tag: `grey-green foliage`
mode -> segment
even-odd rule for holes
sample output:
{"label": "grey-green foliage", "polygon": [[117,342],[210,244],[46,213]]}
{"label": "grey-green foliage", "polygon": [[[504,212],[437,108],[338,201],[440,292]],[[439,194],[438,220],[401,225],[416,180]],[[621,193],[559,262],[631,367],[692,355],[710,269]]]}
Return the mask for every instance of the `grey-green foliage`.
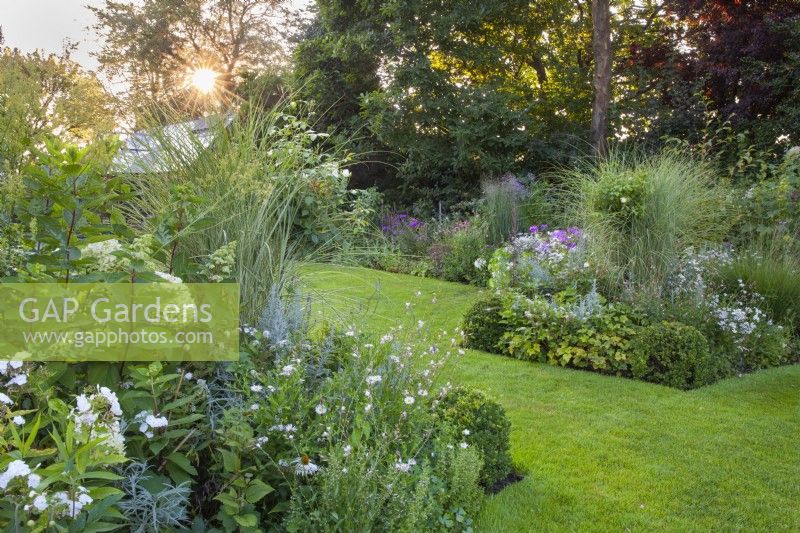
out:
{"label": "grey-green foliage", "polygon": [[274,285],[270,288],[267,301],[258,323],[259,328],[270,343],[279,346],[288,344],[292,339],[304,334],[308,331],[310,304],[303,305],[301,292],[294,290],[290,298],[283,299],[278,285]]}
{"label": "grey-green foliage", "polygon": [[187,511],[192,490],[188,482],[173,486],[168,484],[156,493],[151,492],[147,487],[147,483],[151,476],[148,465],[141,462],[132,462],[123,469],[121,487],[126,496],[118,504],[120,510],[127,520],[130,530],[137,533],[156,533],[174,528],[185,528],[190,522]]}

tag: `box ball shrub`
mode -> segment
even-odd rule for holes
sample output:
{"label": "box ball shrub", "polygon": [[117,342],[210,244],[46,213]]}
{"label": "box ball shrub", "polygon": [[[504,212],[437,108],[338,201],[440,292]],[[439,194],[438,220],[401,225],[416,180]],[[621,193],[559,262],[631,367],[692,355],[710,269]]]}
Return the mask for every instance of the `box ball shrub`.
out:
{"label": "box ball shrub", "polygon": [[647,326],[641,329],[632,341],[631,372],[635,378],[676,388],[688,389],[704,385],[712,381],[716,373],[710,353],[708,342],[701,332],[694,327],[679,322],[665,321]]}
{"label": "box ball shrub", "polygon": [[464,387],[456,387],[448,391],[441,399],[437,407],[438,415],[463,438],[462,446],[476,447],[484,459],[480,477],[481,484],[486,487],[490,487],[508,477],[512,470],[509,435],[510,431],[510,423],[502,406],[481,391]]}
{"label": "box ball shrub", "polygon": [[506,330],[501,313],[503,309],[503,302],[495,296],[478,300],[465,315],[462,325],[466,347],[493,353],[501,353],[499,345]]}

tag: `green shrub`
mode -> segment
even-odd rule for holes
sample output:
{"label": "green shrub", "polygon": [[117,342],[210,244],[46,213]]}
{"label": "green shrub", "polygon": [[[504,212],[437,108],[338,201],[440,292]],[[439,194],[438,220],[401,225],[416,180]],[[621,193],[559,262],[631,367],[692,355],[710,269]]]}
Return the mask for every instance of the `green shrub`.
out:
{"label": "green shrub", "polygon": [[665,321],[642,328],[633,341],[631,360],[631,371],[635,378],[676,388],[689,389],[710,383],[714,378],[714,365],[710,354],[708,342],[701,332],[694,327],[676,322]]}
{"label": "green shrub", "polygon": [[567,293],[557,293],[551,301],[543,297],[521,299],[506,305],[503,311],[503,318],[508,325],[504,340],[508,354],[516,358],[584,369],[610,374],[629,375],[630,344],[643,318],[636,310],[623,304],[609,305],[603,304],[597,293],[591,292],[585,296],[577,298]]}
{"label": "green shrub", "polygon": [[437,407],[439,416],[457,432],[463,440],[462,445],[475,446],[480,452],[484,463],[480,478],[483,485],[489,487],[507,477],[512,471],[509,436],[510,430],[510,423],[502,406],[481,391],[460,387],[449,390],[442,398]]}
{"label": "green shrub", "polygon": [[740,206],[744,216],[740,230],[744,235],[756,235],[760,237],[772,237],[776,226],[782,226],[797,239],[796,234],[800,229],[800,147],[793,147],[787,152],[778,164],[768,164],[770,179],[763,179],[751,187],[741,196]]}
{"label": "green shrub", "polygon": [[464,317],[462,325],[466,347],[493,353],[500,353],[500,344],[506,329],[502,316],[503,304],[501,299],[495,296],[479,300],[473,305]]}

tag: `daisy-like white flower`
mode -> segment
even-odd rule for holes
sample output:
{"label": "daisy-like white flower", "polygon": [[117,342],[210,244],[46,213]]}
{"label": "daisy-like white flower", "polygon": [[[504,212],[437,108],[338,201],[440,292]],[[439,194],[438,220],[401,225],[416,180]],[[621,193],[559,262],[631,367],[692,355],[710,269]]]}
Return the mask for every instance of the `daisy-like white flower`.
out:
{"label": "daisy-like white flower", "polygon": [[327,407],[324,404],[320,403],[315,407],[315,411],[319,416],[326,414],[328,411]]}
{"label": "daisy-like white flower", "polygon": [[21,416],[18,415],[12,418],[13,422],[17,425],[20,426],[25,424],[25,419]]}
{"label": "daisy-like white flower", "polygon": [[369,386],[374,385],[381,382],[382,380],[382,376],[380,375],[371,375],[366,378],[366,381]]}
{"label": "daisy-like white flower", "polygon": [[259,385],[255,384],[257,385],[252,385],[250,386],[250,390],[255,393],[261,393],[263,390],[263,386]]}
{"label": "daisy-like white flower", "polygon": [[464,442],[462,442],[459,444],[460,448],[465,449],[469,447],[468,443]]}
{"label": "daisy-like white flower", "polygon": [[308,455],[304,455],[292,461],[295,465],[295,472],[298,476],[305,477],[311,476],[317,473],[320,469],[318,465],[314,464],[311,460]]}
{"label": "daisy-like white flower", "polygon": [[409,395],[404,398],[404,403],[407,405],[413,405],[415,402],[415,398],[412,396]]}
{"label": "daisy-like white flower", "polygon": [[464,436],[469,436],[471,433],[469,429],[464,429],[462,433],[463,433]]}
{"label": "daisy-like white flower", "polygon": [[280,374],[280,375],[285,376],[290,376],[294,373],[295,369],[294,365],[289,364],[282,367]]}
{"label": "daisy-like white flower", "polygon": [[261,437],[257,437],[254,441],[254,446],[258,448],[260,448],[265,444],[266,444],[269,440],[267,436],[259,436]]}
{"label": "daisy-like white flower", "polygon": [[254,411],[258,410],[260,407],[258,403],[252,403],[250,407],[251,410]]}
{"label": "daisy-like white flower", "polygon": [[343,447],[343,455],[347,457],[348,456],[351,454],[352,450],[352,446],[348,444]]}

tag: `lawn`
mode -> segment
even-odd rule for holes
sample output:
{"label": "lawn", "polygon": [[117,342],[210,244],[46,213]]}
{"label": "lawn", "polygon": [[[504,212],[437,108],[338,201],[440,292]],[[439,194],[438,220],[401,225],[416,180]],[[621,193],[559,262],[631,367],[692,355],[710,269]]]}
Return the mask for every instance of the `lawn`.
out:
{"label": "lawn", "polygon": [[[800,365],[778,368],[727,380],[695,391],[684,392],[650,384],[526,362],[470,350],[447,369],[447,377],[454,383],[475,386],[488,392],[504,405],[512,422],[512,455],[525,479],[488,499],[478,519],[478,531],[562,530],[585,531],[661,530],[684,531],[773,531],[800,530]],[[409,301],[412,314],[433,328],[456,328],[463,313],[481,292],[473,287],[358,268],[319,266],[305,272],[304,281],[318,303],[317,314],[369,330],[382,331],[396,323]]]}

